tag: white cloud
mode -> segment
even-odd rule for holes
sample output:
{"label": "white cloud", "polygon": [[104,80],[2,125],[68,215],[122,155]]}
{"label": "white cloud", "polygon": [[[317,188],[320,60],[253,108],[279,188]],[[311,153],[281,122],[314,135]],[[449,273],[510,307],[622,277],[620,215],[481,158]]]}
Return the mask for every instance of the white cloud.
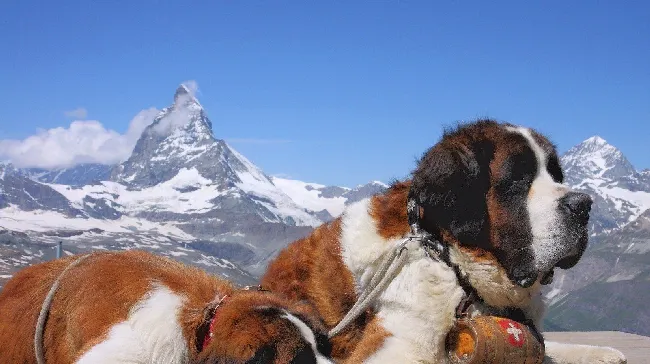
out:
{"label": "white cloud", "polygon": [[181,106],[176,105],[163,119],[152,128],[155,132],[159,134],[164,136],[169,134],[172,130],[183,127],[189,123],[192,119],[193,113],[196,113],[196,111],[190,111],[187,107]]}
{"label": "white cloud", "polygon": [[201,105],[196,98],[196,94],[199,92],[198,83],[193,80],[182,82],[179,88],[184,87],[187,93],[177,93],[175,96],[175,101],[172,109],[152,130],[161,135],[168,135],[172,130],[183,127],[193,120],[199,114]]}
{"label": "white cloud", "polygon": [[87,117],[88,113],[86,109],[80,107],[73,110],[67,111],[64,112],[65,116],[76,120],[85,120]]}
{"label": "white cloud", "polygon": [[194,80],[189,80],[182,83],[182,85],[186,85],[185,86],[192,97],[196,97],[199,90],[198,83]]}
{"label": "white cloud", "polygon": [[138,113],[131,121],[128,130],[124,135],[113,130],[107,129],[98,121],[73,121],[68,128],[61,127],[39,131],[35,134],[22,140],[0,140],[0,160],[5,159],[9,160],[18,167],[31,167],[50,168],[69,167],[81,163],[91,163],[114,164],[126,160],[130,155],[137,141],[145,127],[151,123],[159,111],[154,108],[149,108]]}

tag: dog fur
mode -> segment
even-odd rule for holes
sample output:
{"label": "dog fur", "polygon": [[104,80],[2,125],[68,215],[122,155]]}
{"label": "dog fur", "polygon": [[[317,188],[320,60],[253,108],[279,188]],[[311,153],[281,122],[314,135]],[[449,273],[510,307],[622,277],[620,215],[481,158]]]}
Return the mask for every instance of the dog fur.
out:
{"label": "dog fur", "polygon": [[[424,154],[409,180],[395,183],[386,192],[349,206],[341,217],[316,229],[312,234],[289,245],[269,266],[261,282],[275,292],[281,292],[293,302],[308,302],[315,307],[328,329],[334,327],[352,306],[385,255],[396,247],[410,231],[406,208],[408,199],[415,199],[422,208],[421,227],[450,246],[450,258],[483,300],[477,313],[494,314],[506,308],[518,308],[541,329],[544,306],[541,292],[542,282],[551,277],[554,268],[568,269],[577,263],[586,246],[590,197],[572,191],[562,183],[563,175],[555,148],[547,138],[531,129],[489,120],[480,120],[446,132],[438,143]],[[422,248],[412,247],[408,252],[407,262],[370,308],[346,329],[332,339],[333,357],[340,362],[359,363],[446,363],[445,339],[455,320],[455,310],[465,293],[453,269],[442,261],[431,259]],[[624,363],[625,359],[619,351],[609,348],[572,345],[547,342],[545,363]]]}
{"label": "dog fur", "polygon": [[[272,293],[253,290],[239,290],[226,281],[170,259],[140,251],[94,253],[64,274],[54,296],[44,330],[43,344],[46,363],[293,363],[297,361],[322,364],[331,363],[327,356],[330,349],[322,324],[309,306],[292,303]],[[0,363],[36,363],[34,344],[35,325],[46,294],[61,272],[78,257],[73,256],[31,266],[20,271],[8,282],[0,294]],[[203,348],[203,340],[209,333],[213,317],[214,323],[210,343]],[[214,310],[216,303],[225,296],[227,300]]]}

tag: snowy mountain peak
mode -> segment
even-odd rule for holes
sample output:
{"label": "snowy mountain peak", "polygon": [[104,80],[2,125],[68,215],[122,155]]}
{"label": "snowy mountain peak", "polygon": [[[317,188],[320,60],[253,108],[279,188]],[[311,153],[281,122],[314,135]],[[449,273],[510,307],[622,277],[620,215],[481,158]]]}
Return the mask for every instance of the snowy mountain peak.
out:
{"label": "snowy mountain peak", "polygon": [[383,188],[387,188],[390,186],[385,183],[381,181],[375,180],[368,183],[370,184],[382,187]]}
{"label": "snowy mountain peak", "polygon": [[186,106],[189,104],[195,104],[201,109],[201,105],[196,97],[196,91],[194,86],[189,86],[185,84],[181,84],[176,90],[174,96],[174,106]]}
{"label": "snowy mountain peak", "polygon": [[599,146],[603,146],[608,144],[606,140],[601,137],[597,135],[589,138],[582,142],[581,144],[592,145]]}
{"label": "snowy mountain peak", "polygon": [[593,136],[572,148],[562,156],[562,161],[569,184],[588,178],[600,178],[613,179],[633,175],[637,172],[620,150],[609,144],[602,138],[598,136]]}
{"label": "snowy mountain peak", "polygon": [[180,84],[175,93],[174,98],[175,101],[180,97],[187,95],[191,95],[191,93],[189,89],[186,85],[182,84]]}
{"label": "snowy mountain peak", "polygon": [[561,158],[561,163],[564,169],[565,181],[571,187],[586,192],[594,198],[590,222],[592,233],[598,233],[622,227],[635,219],[642,213],[650,207],[650,178],[644,173],[638,173],[621,151],[598,136],[594,136],[571,148]]}
{"label": "snowy mountain peak", "polygon": [[[277,177],[273,177],[272,182],[295,202],[299,205],[311,211],[320,212],[320,217],[325,220],[339,216],[344,210],[347,205],[381,192],[389,186],[380,181],[373,181],[364,185],[359,185],[354,188],[335,186],[327,186],[315,183],[309,183],[297,180],[288,179]],[[328,216],[323,213],[327,212]]]}
{"label": "snowy mountain peak", "polygon": [[[126,185],[131,189],[166,198],[180,194],[176,199],[195,207],[184,209],[182,213],[219,215],[227,210],[231,217],[237,215],[251,223],[275,223],[304,226],[316,226],[322,221],[294,202],[284,193],[256,166],[222,140],[215,138],[211,129],[211,122],[194,96],[191,88],[182,84],[176,92],[176,102],[171,107],[165,108],[143,132],[128,160],[116,167],[111,174],[111,181]],[[188,181],[187,185],[176,185],[177,180]],[[166,206],[161,199],[156,208]],[[168,209],[169,213],[177,213],[181,210]]]}
{"label": "snowy mountain peak", "polygon": [[173,105],[162,110],[150,125],[145,129],[137,142],[131,155],[128,160],[113,169],[110,179],[114,181],[140,187],[148,187],[166,181],[175,176],[183,165],[199,158],[219,146],[212,132],[212,124],[191,89],[183,84],[176,89]]}

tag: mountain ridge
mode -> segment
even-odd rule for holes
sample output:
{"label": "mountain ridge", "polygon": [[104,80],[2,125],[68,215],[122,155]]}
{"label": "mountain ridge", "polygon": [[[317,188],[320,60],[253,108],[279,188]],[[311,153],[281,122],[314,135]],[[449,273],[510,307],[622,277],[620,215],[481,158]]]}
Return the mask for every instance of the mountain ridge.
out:
{"label": "mountain ridge", "polygon": [[650,179],[645,177],[645,173],[636,170],[619,149],[607,143],[605,139],[598,136],[594,136],[569,149],[561,158],[561,162],[566,178],[565,182],[574,189],[590,194],[594,200],[589,228],[592,236],[625,226],[650,208]]}
{"label": "mountain ridge", "polygon": [[[235,274],[242,282],[262,272],[269,260],[291,241],[306,235],[316,226],[335,217],[325,210],[313,211],[291,198],[261,169],[221,139],[216,138],[212,130],[212,123],[191,88],[183,84],[176,89],[173,104],[161,110],[149,125],[144,128],[131,153],[125,161],[113,166],[91,164],[53,170],[4,168],[0,171],[5,182],[0,181],[0,216],[4,216],[6,222],[0,222],[0,230],[8,232],[3,236],[12,241],[7,254],[18,255],[23,263],[39,261],[43,255],[31,255],[23,252],[29,244],[54,244],[58,239],[77,247],[69,251],[143,248],[183,259],[192,264],[205,265],[207,257],[227,259],[234,269],[244,272]],[[344,200],[353,199],[380,189],[367,187],[347,188],[331,186],[329,191],[340,190],[348,193]],[[233,276],[232,271],[220,266],[217,261],[206,267]],[[15,234],[26,234],[29,243],[17,238]],[[12,272],[12,265],[8,263],[6,272]],[[6,219],[10,216],[16,217],[12,223]]]}

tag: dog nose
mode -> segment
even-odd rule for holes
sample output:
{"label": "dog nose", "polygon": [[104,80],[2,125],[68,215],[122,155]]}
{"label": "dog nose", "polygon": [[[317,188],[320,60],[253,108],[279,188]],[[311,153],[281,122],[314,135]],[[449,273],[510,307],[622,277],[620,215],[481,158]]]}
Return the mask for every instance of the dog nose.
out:
{"label": "dog nose", "polygon": [[583,217],[588,215],[590,211],[593,200],[588,194],[577,192],[568,192],[561,200],[561,204],[568,208],[571,212],[579,216]]}

